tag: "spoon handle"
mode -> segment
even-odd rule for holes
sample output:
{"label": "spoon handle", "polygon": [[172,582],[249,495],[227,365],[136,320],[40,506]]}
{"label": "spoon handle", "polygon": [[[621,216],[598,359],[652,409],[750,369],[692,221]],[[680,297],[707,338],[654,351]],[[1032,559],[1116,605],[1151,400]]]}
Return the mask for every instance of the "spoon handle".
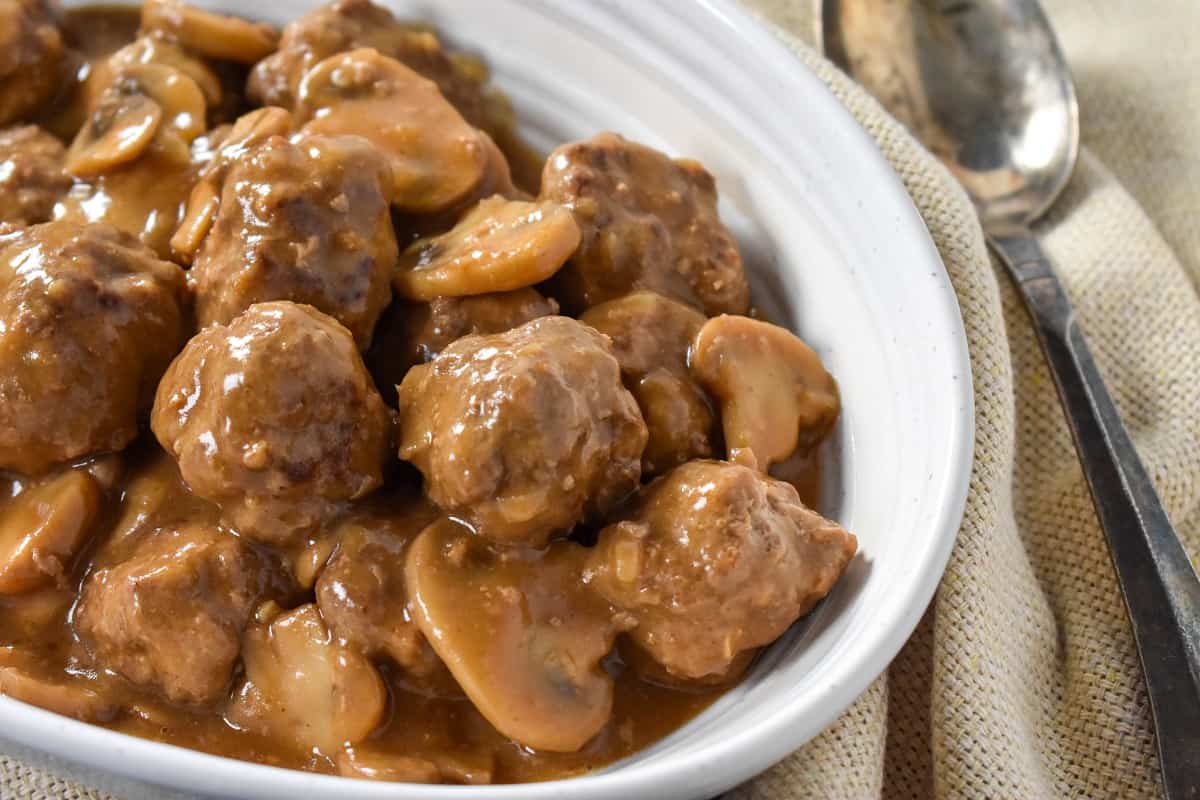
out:
{"label": "spoon handle", "polygon": [[1070,302],[1043,251],[1028,230],[988,236],[1018,286],[1031,317],[1058,390],[1122,590],[1139,654],[1155,723],[1165,795],[1169,800],[1200,799],[1200,583],[1110,396],[1078,326]]}

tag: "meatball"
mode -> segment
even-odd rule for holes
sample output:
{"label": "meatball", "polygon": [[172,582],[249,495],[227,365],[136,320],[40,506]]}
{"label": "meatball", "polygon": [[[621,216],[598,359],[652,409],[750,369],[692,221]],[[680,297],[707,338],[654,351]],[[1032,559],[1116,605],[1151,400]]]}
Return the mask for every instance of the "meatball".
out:
{"label": "meatball", "polygon": [[771,643],[829,592],[857,550],[856,537],[804,506],[792,486],[745,467],[716,461],[693,461],[681,466],[643,488],[631,506],[601,532],[589,560],[590,583],[615,606],[632,614],[638,625],[628,635],[637,646],[675,678],[692,681],[729,673],[743,652]]}
{"label": "meatball", "polygon": [[373,386],[348,330],[315,309],[287,302],[256,304],[228,325],[208,327],[193,338],[164,375],[153,407],[152,428],[161,445],[177,459],[182,477],[194,494],[218,504],[225,519],[246,536],[274,544],[292,543],[338,513],[346,501],[362,497],[380,485],[389,443],[390,415]]}
{"label": "meatball", "polygon": [[467,335],[503,332],[536,318],[558,314],[558,304],[530,287],[513,291],[461,297],[441,297],[427,303],[396,303],[381,319],[372,346],[367,355],[367,363],[385,399],[394,404],[396,399],[395,389],[412,366],[430,361],[451,343]]}
{"label": "meatball", "polygon": [[594,307],[581,316],[581,321],[609,336],[626,384],[637,400],[648,429],[649,437],[642,461],[643,476],[655,476],[691,459],[712,457],[715,419],[707,395],[691,377],[688,370],[689,347],[706,320],[696,309],[651,292],[638,292]]}
{"label": "meatball", "polygon": [[54,17],[54,4],[46,0],[0,0],[0,126],[28,116],[54,94],[67,68],[67,56],[62,37]]}
{"label": "meatball", "polygon": [[366,348],[379,315],[391,299],[390,277],[399,255],[388,211],[390,178],[386,160],[361,138],[308,136],[294,142],[275,135],[252,149],[230,168],[222,189],[218,214],[197,255],[188,277],[196,293],[196,315],[199,324],[227,323],[254,303],[277,300],[307,303],[337,319],[350,330],[360,348]]}
{"label": "meatball", "polygon": [[605,513],[637,486],[640,476],[640,458],[648,435],[635,401],[620,382],[619,366],[605,337],[574,319],[555,316],[537,319],[505,333],[469,336],[454,342],[430,363],[412,368],[398,389],[402,432],[400,455],[424,473],[426,493],[435,504],[470,523],[479,535],[500,543],[538,546],[589,516]]}
{"label": "meatball", "polygon": [[430,509],[413,514],[399,526],[384,524],[347,524],[342,531],[336,549],[315,585],[316,602],[322,617],[332,632],[341,639],[356,646],[369,656],[386,655],[403,667],[410,678],[421,680],[439,676],[444,668],[407,612],[408,594],[405,583],[403,554],[410,540],[435,517]]}
{"label": "meatball", "polygon": [[283,28],[277,52],[259,62],[252,71],[247,87],[250,98],[262,104],[291,108],[295,105],[297,88],[304,74],[318,62],[332,55],[360,48],[373,48],[385,56],[396,59],[435,83],[443,95],[472,125],[483,126],[485,118],[481,81],[458,66],[443,49],[436,35],[398,21],[389,10],[368,0],[335,0],[298,18]]}
{"label": "meatball", "polygon": [[233,535],[197,522],[154,531],[138,542],[127,560],[94,570],[85,581],[74,617],[75,629],[99,665],[118,673],[135,684],[156,690],[174,702],[208,706],[225,698],[240,650],[241,634],[258,602],[283,586],[278,568]]}
{"label": "meatball", "polygon": [[649,289],[698,307],[709,315],[747,312],[749,305],[749,290],[737,244],[718,216],[716,187],[713,177],[696,161],[676,159],[612,133],[603,133],[587,140],[563,145],[550,154],[543,171],[541,196],[571,208],[583,233],[582,245],[569,263],[552,279],[553,294],[571,310],[580,310],[638,289]]}
{"label": "meatball", "polygon": [[49,221],[53,215],[55,205],[71,186],[72,181],[63,168],[64,148],[58,139],[37,127],[29,124],[0,131],[0,222],[22,226]]}
{"label": "meatball", "polygon": [[160,260],[132,237],[104,224],[80,226],[65,222],[49,222],[0,236],[0,468],[31,474],[43,472],[52,465],[96,452],[120,450],[136,436],[139,412],[148,408],[159,376],[183,343],[184,275],[177,266]]}

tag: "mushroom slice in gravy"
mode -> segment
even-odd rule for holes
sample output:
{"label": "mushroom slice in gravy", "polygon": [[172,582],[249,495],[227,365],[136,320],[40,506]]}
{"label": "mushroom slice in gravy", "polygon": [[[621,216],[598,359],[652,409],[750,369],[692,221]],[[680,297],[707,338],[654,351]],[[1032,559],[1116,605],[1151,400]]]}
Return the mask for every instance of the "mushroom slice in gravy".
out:
{"label": "mushroom slice in gravy", "polygon": [[246,64],[252,64],[269,55],[276,47],[278,36],[269,25],[254,23],[235,17],[208,12],[174,0],[145,0],[142,10],[142,30],[147,31],[161,31],[178,40],[184,47],[208,58]]}
{"label": "mushroom slice in gravy", "polygon": [[744,317],[725,315],[709,320],[696,336],[690,356],[692,375],[720,404],[728,460],[766,472],[771,464],[781,462],[797,450],[813,446],[826,436],[839,414],[840,402],[836,383],[813,350],[790,331],[776,325]]}
{"label": "mushroom slice in gravy", "polygon": [[428,301],[441,297],[454,297],[515,290],[535,285],[553,275],[574,252],[580,241],[580,231],[570,212],[556,203],[507,200],[498,195],[482,201],[446,234],[415,242],[404,252],[393,282],[396,292],[410,299]]}
{"label": "mushroom slice in gravy", "polygon": [[411,612],[423,632],[480,712],[505,735],[526,746],[541,750],[568,752],[578,750],[602,728],[609,718],[613,700],[613,681],[599,664],[612,648],[616,635],[631,624],[587,588],[581,578],[587,550],[571,542],[557,542],[542,550],[488,547],[457,523],[443,519],[424,530],[413,543],[406,560],[406,578],[411,594]]}
{"label": "mushroom slice in gravy", "polygon": [[67,580],[71,560],[83,546],[100,511],[101,492],[93,478],[83,470],[70,470],[23,491],[13,499],[0,505],[0,594],[22,593]]}
{"label": "mushroom slice in gravy", "polygon": [[292,741],[301,751],[312,749],[331,758],[343,748],[365,739],[382,720],[387,702],[387,691],[375,667],[357,651],[338,643],[331,635],[315,605],[308,604],[251,627],[242,643],[246,677],[235,693],[225,717],[233,726]]}
{"label": "mushroom slice in gravy", "polygon": [[443,211],[461,202],[483,181],[489,168],[489,150],[480,132],[465,121],[439,91],[436,84],[396,60],[371,49],[360,49],[326,58],[309,70],[300,83],[297,116],[308,132],[330,135],[357,134],[375,143],[390,159],[395,189],[393,204],[402,210],[426,213]]}

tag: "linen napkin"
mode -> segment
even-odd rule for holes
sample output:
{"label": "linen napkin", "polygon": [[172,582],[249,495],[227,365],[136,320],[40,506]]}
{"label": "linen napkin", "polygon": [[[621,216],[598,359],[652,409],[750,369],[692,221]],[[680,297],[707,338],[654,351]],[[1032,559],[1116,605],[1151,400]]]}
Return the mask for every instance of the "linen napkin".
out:
{"label": "linen napkin", "polygon": [[[976,398],[977,443],[965,519],[943,583],[922,622],[893,665],[834,725],[784,762],[733,793],[736,798],[774,800],[817,798],[1152,798],[1160,793],[1146,696],[1118,589],[1052,385],[1027,319],[1001,268],[990,259],[970,203],[946,171],[862,90],[811,50],[811,0],[744,0],[773,24],[801,61],[826,82],[876,140],[903,180],[934,238],[957,291],[971,350]],[[1038,233],[1064,280],[1110,388],[1191,555],[1200,553],[1200,216],[1200,54],[1188,39],[1200,31],[1200,5],[1191,0],[1048,0],[1048,9],[1079,83],[1085,148],[1075,178]],[[0,755],[0,799],[111,800],[106,796]]]}
{"label": "linen napkin", "polygon": [[[825,80],[875,139],[901,176],[935,240],[958,295],[972,355],[977,420],[975,460],[963,526],[938,593],[913,637],[890,668],[833,726],[778,766],[734,792],[736,798],[1124,798],[1144,800],[1161,795],[1148,703],[1120,593],[1055,392],[1025,312],[1004,271],[987,252],[969,201],[944,169],[864,92],[802,42],[815,34],[808,1],[746,0],[746,4],[776,24],[798,58]],[[1066,284],[1098,362],[1141,454],[1194,561],[1200,551],[1200,185],[1200,58],[1189,39],[1200,30],[1200,5],[1190,0],[1159,0],[1152,8],[1129,0],[1047,0],[1047,9],[1079,82],[1084,149],[1072,183],[1036,232]]]}

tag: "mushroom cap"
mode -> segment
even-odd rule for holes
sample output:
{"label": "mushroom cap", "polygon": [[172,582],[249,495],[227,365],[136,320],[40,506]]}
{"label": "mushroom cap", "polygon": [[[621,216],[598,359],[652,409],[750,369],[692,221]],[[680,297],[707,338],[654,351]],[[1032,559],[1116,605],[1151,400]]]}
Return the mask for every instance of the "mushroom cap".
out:
{"label": "mushroom cap", "polygon": [[173,160],[187,163],[190,159],[190,143],[205,131],[207,105],[204,95],[195,81],[181,70],[158,63],[141,63],[123,67],[100,97],[96,107],[68,150],[65,166],[68,172],[81,177],[94,176],[108,172],[139,157],[153,145]]}
{"label": "mushroom cap", "polygon": [[556,203],[507,200],[498,194],[480,202],[447,233],[415,242],[404,251],[394,278],[394,286],[397,293],[410,299],[428,301],[441,297],[454,297],[520,289],[537,284],[553,275],[574,252],[580,242],[580,231],[570,212]]}
{"label": "mushroom cap", "polygon": [[788,330],[769,323],[741,316],[724,315],[708,320],[696,336],[690,354],[690,367],[693,377],[719,403],[728,460],[763,471],[799,450],[813,447],[827,435],[839,415],[840,403],[836,382],[824,368],[816,352]]}
{"label": "mushroom cap", "polygon": [[276,49],[278,34],[271,26],[246,20],[236,17],[209,12],[175,0],[145,0],[142,10],[141,25],[143,31],[161,31],[175,38],[185,47],[207,58],[244,64],[253,64],[269,55]]}
{"label": "mushroom cap", "polygon": [[306,132],[334,135],[354,134],[369,139],[387,155],[392,169],[395,192],[391,202],[402,210],[424,213],[443,211],[460,203],[483,181],[489,169],[490,153],[481,133],[468,123],[442,95],[436,84],[396,60],[368,47],[328,57],[311,68],[300,82],[296,112]]}
{"label": "mushroom cap", "polygon": [[101,492],[94,479],[84,470],[70,470],[26,490],[0,507],[0,595],[28,592],[66,578],[72,560],[84,544],[101,509]]}
{"label": "mushroom cap", "polygon": [[376,669],[362,654],[335,641],[314,605],[308,604],[279,615],[268,624],[253,625],[244,636],[243,653],[245,679],[234,695],[226,718],[238,727],[276,735],[285,740],[291,739],[301,752],[313,749],[329,757],[365,738],[382,722],[387,703],[387,691]]}
{"label": "mushroom cap", "polygon": [[610,606],[587,588],[581,578],[587,550],[571,542],[557,542],[544,550],[491,548],[454,521],[443,519],[426,528],[412,544],[404,564],[413,618],[481,714],[505,735],[526,746],[556,752],[576,752],[603,727],[611,715],[614,682],[599,664],[612,648],[616,635],[630,624],[624,615],[615,614]]}

